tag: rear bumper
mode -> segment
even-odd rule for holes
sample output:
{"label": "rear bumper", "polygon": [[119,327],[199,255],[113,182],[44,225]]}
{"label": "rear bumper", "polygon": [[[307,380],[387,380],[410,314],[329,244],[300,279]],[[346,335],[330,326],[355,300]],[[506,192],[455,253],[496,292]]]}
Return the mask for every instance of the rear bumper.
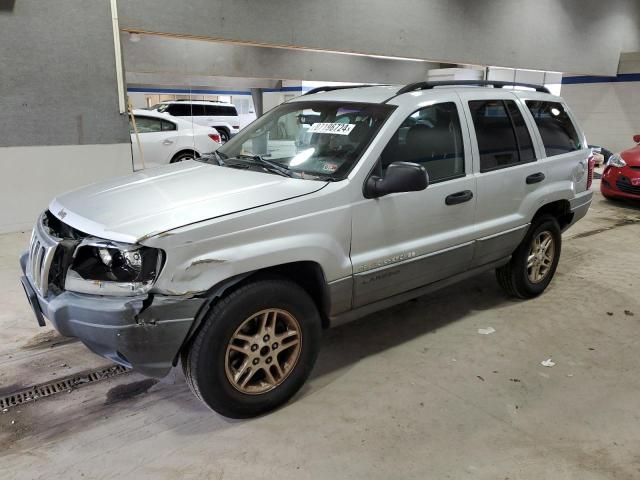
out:
{"label": "rear bumper", "polygon": [[[76,337],[93,352],[121,365],[132,368],[148,376],[157,377],[165,376],[172,367],[179,351],[187,336],[194,321],[194,317],[205,299],[168,296],[108,297],[80,294],[66,291],[58,294],[49,293],[45,299],[36,291],[37,302],[44,316],[60,334],[70,337]],[[21,257],[21,263],[24,271],[25,260]],[[23,276],[23,281],[29,282],[27,278]]]}
{"label": "rear bumper", "polygon": [[570,202],[571,221],[565,228],[565,230],[574,224],[579,220],[583,218],[587,213],[590,206],[592,202],[593,194],[592,190],[587,190],[577,194]]}

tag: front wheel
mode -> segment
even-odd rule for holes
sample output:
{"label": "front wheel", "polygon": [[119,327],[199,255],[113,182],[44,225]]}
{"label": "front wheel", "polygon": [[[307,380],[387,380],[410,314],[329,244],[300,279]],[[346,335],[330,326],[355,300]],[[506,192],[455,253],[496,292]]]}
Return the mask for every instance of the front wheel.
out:
{"label": "front wheel", "polygon": [[543,215],[533,222],[526,236],[514,252],[509,263],[497,269],[496,274],[498,282],[505,292],[512,296],[525,299],[540,295],[547,287],[555,274],[561,251],[561,231],[556,219],[549,215]]}
{"label": "front wheel", "polygon": [[273,409],[288,401],[303,385],[310,373],[318,353],[321,330],[321,320],[313,300],[300,286],[286,279],[270,278],[248,283],[221,300],[210,311],[190,347],[182,355],[182,363],[187,382],[195,394],[212,409],[225,416],[235,418],[245,418],[255,416]]}

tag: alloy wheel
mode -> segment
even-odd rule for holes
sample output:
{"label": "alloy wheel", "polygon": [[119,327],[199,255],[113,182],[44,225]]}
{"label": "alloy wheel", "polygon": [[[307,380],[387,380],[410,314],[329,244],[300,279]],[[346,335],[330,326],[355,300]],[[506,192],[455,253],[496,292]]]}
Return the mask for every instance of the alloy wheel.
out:
{"label": "alloy wheel", "polygon": [[275,388],[283,382],[294,369],[298,361],[302,344],[302,335],[299,323],[292,314],[284,310],[275,308],[259,311],[242,322],[231,337],[226,349],[225,358],[225,371],[228,380],[235,389],[245,394],[257,395],[265,393]]}
{"label": "alloy wheel", "polygon": [[527,273],[529,281],[533,283],[540,283],[546,278],[550,271],[552,266],[555,254],[555,242],[552,234],[548,231],[543,231],[533,238],[531,244],[527,261]]}

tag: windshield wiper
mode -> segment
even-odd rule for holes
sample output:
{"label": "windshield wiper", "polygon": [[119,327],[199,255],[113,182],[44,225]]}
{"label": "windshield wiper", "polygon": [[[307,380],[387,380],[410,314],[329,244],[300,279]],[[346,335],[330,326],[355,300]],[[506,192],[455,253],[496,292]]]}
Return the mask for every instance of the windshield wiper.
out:
{"label": "windshield wiper", "polygon": [[197,160],[208,163],[213,163],[213,162],[217,163],[220,167],[225,165],[224,159],[227,158],[226,155],[216,151],[212,151],[214,152],[207,153],[200,156]]}
{"label": "windshield wiper", "polygon": [[231,158],[245,159],[249,159],[262,166],[266,169],[272,172],[277,173],[283,176],[294,177],[294,172],[283,166],[269,160],[264,159],[262,156],[258,155],[241,154],[237,156]]}

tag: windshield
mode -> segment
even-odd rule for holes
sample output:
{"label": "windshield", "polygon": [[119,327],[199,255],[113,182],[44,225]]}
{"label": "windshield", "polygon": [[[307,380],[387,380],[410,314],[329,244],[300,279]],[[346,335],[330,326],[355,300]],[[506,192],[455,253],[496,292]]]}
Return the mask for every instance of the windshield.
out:
{"label": "windshield", "polygon": [[322,180],[331,179],[337,180],[345,177],[356,163],[381,126],[395,107],[389,105],[339,102],[294,102],[281,105],[268,112],[243,130],[218,150],[224,159],[242,158],[250,155],[284,168],[293,176]]}

